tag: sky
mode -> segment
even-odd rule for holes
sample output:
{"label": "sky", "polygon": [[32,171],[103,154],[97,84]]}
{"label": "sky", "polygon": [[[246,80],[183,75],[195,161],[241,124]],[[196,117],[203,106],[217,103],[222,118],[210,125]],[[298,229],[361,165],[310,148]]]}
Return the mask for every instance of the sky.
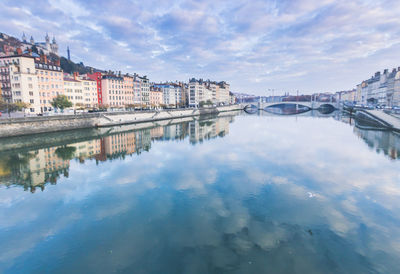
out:
{"label": "sky", "polygon": [[72,60],[101,69],[119,71],[147,75],[151,81],[186,81],[193,77],[220,81],[224,80],[231,84],[231,91],[262,95],[290,93],[332,92],[351,89],[377,71],[387,68],[392,69],[400,66],[400,3],[396,0],[254,0],[206,1],[185,0],[169,1],[99,0],[95,1],[79,0],[1,0],[0,5],[0,31],[21,38],[23,31],[29,38],[32,34],[36,41],[43,41],[47,31],[51,37],[55,36],[60,48],[59,53],[66,57],[66,48],[70,47]]}

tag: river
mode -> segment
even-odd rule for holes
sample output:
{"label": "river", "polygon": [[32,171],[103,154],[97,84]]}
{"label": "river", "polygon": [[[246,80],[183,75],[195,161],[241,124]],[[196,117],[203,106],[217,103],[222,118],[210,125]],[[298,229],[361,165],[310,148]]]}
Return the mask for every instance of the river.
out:
{"label": "river", "polygon": [[131,125],[97,130],[85,130],[0,140],[0,272],[5,273],[326,273],[400,273],[400,136],[390,132],[369,130],[355,127],[352,119],[337,112],[330,115],[321,115],[310,112],[300,115],[244,114],[215,117],[189,118],[185,121],[164,121],[133,129]]}

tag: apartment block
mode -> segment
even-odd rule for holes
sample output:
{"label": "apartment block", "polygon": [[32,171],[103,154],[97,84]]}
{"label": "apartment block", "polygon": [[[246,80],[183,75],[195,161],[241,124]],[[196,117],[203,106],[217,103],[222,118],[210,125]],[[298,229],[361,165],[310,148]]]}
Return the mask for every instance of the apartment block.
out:
{"label": "apartment block", "polygon": [[40,109],[41,113],[49,112],[53,110],[51,103],[53,99],[58,95],[64,94],[64,88],[63,73],[61,67],[59,66],[46,63],[46,60],[42,60],[45,62],[36,61],[35,64],[36,71],[38,83],[38,87],[40,100]]}
{"label": "apartment block", "polygon": [[21,102],[28,103],[29,107],[24,112],[31,114],[38,114],[41,112],[40,103],[40,99],[38,87],[38,81],[36,73],[35,60],[32,56],[16,55],[12,56],[0,57],[1,82],[3,93],[3,98],[9,102]]}

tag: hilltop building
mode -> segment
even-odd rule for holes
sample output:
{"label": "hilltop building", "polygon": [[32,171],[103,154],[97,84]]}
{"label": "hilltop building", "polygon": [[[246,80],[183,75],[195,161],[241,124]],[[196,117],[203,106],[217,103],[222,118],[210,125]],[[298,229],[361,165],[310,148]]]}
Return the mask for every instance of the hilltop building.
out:
{"label": "hilltop building", "polygon": [[56,41],[55,37],[54,36],[51,42],[48,34],[46,32],[45,41],[43,42],[35,42],[35,41],[32,35],[29,40],[29,42],[24,32],[22,38],[21,48],[23,51],[27,51],[31,49],[34,45],[37,49],[39,54],[46,54],[44,55],[54,54],[58,56],[58,49],[59,47]]}

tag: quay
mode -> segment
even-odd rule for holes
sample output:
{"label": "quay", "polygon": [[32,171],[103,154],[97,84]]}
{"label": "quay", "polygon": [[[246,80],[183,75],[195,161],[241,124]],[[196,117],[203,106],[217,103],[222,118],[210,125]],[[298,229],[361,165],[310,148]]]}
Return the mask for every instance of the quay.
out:
{"label": "quay", "polygon": [[241,110],[243,109],[242,105],[238,104],[236,105],[220,106],[218,107],[193,109],[172,109],[156,111],[154,110],[126,112],[87,113],[76,115],[65,115],[38,117],[13,118],[0,120],[0,138],[28,135],[42,133],[58,132],[63,131],[78,129],[110,127],[120,125],[143,123],[173,119],[178,119],[188,117],[207,115],[216,115],[222,112],[227,112]]}
{"label": "quay", "polygon": [[360,122],[365,123],[373,127],[384,128],[386,129],[395,131],[400,132],[400,118],[397,117],[393,115],[380,110],[374,110],[360,109],[355,111],[355,117],[356,121]]}

